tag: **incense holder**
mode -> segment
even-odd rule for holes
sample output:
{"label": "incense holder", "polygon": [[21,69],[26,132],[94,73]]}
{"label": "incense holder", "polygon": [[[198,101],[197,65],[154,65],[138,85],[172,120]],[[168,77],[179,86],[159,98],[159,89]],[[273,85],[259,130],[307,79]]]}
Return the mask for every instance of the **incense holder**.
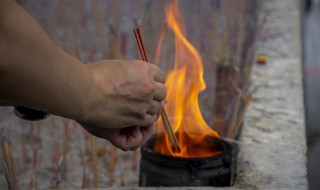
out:
{"label": "incense holder", "polygon": [[155,138],[151,138],[141,149],[141,154],[139,178],[139,185],[143,187],[175,186],[208,186],[221,187],[233,185],[234,179],[235,168],[234,153],[234,149],[232,145],[222,140],[214,138],[214,147],[218,146],[222,150],[220,154],[214,156],[203,158],[184,158],[165,155],[153,151],[153,147],[155,143]]}

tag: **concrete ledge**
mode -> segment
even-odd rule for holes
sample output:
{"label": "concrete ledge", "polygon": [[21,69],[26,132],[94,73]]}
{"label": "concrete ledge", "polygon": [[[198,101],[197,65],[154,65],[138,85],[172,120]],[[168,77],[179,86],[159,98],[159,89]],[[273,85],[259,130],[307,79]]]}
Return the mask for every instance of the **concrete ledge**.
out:
{"label": "concrete ledge", "polygon": [[265,0],[263,8],[265,12],[269,13],[268,19],[260,41],[258,45],[259,52],[265,53],[270,57],[267,65],[254,67],[252,79],[261,86],[254,96],[254,101],[250,107],[247,114],[240,144],[240,153],[238,157],[238,176],[236,186],[243,183],[251,185],[258,189],[307,189],[306,170],[306,146],[304,114],[301,59],[300,25],[299,0]]}

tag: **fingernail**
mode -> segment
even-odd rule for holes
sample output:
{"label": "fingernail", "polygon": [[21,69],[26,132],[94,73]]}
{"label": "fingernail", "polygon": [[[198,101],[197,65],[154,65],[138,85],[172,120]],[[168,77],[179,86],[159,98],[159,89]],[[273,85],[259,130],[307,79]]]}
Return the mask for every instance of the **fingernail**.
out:
{"label": "fingernail", "polygon": [[167,103],[167,99],[163,99],[165,100],[161,101],[161,105],[163,106]]}

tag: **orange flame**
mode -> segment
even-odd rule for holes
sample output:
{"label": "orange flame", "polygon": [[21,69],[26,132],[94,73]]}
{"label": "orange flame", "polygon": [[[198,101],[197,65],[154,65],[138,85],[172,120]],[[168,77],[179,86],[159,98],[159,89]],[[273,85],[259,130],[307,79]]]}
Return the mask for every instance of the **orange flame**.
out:
{"label": "orange flame", "polygon": [[168,25],[175,35],[175,62],[174,69],[168,73],[166,82],[168,103],[165,108],[168,115],[174,131],[178,139],[181,150],[180,152],[173,152],[168,136],[163,134],[162,124],[160,120],[157,124],[157,136],[154,148],[155,151],[160,153],[178,157],[185,157],[189,158],[198,157],[209,157],[220,153],[220,150],[213,150],[213,142],[208,141],[208,137],[213,137],[220,138],[217,132],[216,132],[207,125],[201,114],[198,102],[198,94],[205,89],[206,85],[203,78],[203,67],[201,58],[198,52],[186,38],[184,34],[185,29],[183,21],[178,9],[178,2],[175,1],[166,8],[166,17]]}

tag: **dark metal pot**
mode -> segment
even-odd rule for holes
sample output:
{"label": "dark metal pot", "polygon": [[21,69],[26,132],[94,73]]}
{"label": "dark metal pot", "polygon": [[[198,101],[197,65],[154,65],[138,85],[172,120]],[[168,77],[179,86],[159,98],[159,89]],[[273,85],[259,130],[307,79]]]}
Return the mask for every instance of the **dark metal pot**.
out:
{"label": "dark metal pot", "polygon": [[168,156],[153,151],[153,147],[155,142],[155,138],[152,139],[141,148],[141,155],[139,179],[139,185],[145,187],[151,186],[155,187],[164,186],[211,186],[218,187],[231,186],[234,181],[234,172],[235,168],[234,157],[234,150],[232,145],[222,140],[211,137],[213,139],[214,145],[212,146],[218,147],[222,153],[211,157],[203,158],[185,158]]}

